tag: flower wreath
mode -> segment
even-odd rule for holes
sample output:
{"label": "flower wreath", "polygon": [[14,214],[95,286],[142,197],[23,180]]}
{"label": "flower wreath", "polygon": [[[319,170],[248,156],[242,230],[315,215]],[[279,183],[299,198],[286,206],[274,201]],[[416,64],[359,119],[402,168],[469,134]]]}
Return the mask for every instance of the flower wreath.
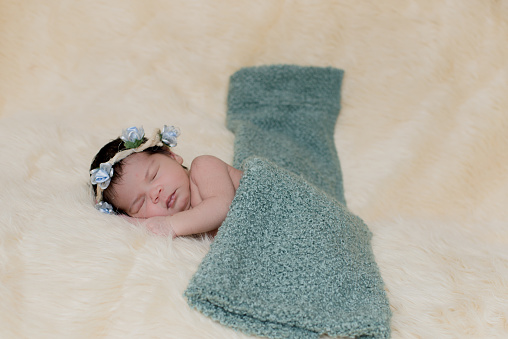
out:
{"label": "flower wreath", "polygon": [[107,214],[114,214],[113,206],[103,200],[103,192],[109,185],[114,173],[113,166],[133,153],[141,152],[151,147],[165,145],[170,148],[177,146],[177,138],[180,134],[179,129],[173,126],[164,125],[162,132],[159,128],[155,130],[152,137],[143,142],[145,134],[143,127],[130,127],[123,130],[120,138],[124,143],[125,149],[117,153],[105,163],[101,163],[99,167],[90,171],[90,180],[93,185],[97,185],[95,199],[95,207],[100,211]]}

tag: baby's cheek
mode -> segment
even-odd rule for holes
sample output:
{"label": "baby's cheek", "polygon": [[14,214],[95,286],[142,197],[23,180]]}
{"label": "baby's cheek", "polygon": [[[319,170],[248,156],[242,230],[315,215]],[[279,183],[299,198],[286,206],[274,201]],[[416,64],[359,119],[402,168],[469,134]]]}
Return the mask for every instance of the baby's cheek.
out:
{"label": "baby's cheek", "polygon": [[148,206],[145,213],[144,218],[149,218],[159,216],[167,216],[169,215],[168,210],[163,208],[159,205],[150,205],[152,206]]}

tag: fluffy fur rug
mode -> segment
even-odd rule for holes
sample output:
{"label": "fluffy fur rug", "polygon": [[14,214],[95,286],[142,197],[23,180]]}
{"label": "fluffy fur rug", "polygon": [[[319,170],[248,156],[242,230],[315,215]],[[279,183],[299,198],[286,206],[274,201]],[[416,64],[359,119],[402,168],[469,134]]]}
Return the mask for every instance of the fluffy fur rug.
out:
{"label": "fluffy fur rug", "polygon": [[229,76],[243,66],[281,63],[337,67],[345,70],[342,97],[343,107],[336,126],[336,142],[343,170],[346,199],[351,210],[366,221],[373,233],[373,249],[384,278],[393,313],[392,338],[465,338],[508,337],[508,62],[508,0],[420,0],[371,2],[333,1],[164,1],[160,0],[102,1],[0,1],[0,338],[248,338],[190,309],[181,294],[209,248],[209,239],[163,239],[149,235],[119,218],[101,215],[93,208],[88,183],[88,166],[97,149],[131,125],[143,125],[147,131],[165,124],[176,124],[183,132],[176,150],[188,163],[199,154],[213,154],[231,163],[233,154],[233,136],[225,127],[226,96]]}

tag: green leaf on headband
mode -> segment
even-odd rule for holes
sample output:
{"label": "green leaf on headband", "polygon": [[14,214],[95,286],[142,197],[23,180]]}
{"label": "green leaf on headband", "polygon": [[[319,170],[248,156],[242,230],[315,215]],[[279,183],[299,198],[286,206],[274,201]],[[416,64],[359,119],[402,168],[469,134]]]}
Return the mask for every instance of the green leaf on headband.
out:
{"label": "green leaf on headband", "polygon": [[124,142],[124,146],[128,149],[136,148],[140,146],[144,140],[140,139],[133,142],[129,141]]}

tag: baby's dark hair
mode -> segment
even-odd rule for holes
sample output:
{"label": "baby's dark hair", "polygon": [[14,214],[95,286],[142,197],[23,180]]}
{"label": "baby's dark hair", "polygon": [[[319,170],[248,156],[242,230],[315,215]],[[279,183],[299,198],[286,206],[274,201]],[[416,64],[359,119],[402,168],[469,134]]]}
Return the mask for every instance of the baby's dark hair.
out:
{"label": "baby's dark hair", "polygon": [[[96,155],[93,160],[90,167],[90,171],[99,167],[101,163],[105,163],[115,156],[117,153],[126,149],[124,142],[120,137],[111,141],[102,147]],[[103,201],[112,205],[116,213],[123,214],[127,214],[126,212],[118,208],[114,202],[115,192],[114,188],[115,184],[121,181],[123,172],[124,159],[112,165],[114,173],[108,188],[103,191]],[[170,155],[171,153],[170,149],[166,146],[154,146],[142,151],[151,155],[154,154],[161,154]],[[93,195],[97,196],[97,185],[92,184]],[[142,143],[146,142],[147,138],[143,138]]]}

